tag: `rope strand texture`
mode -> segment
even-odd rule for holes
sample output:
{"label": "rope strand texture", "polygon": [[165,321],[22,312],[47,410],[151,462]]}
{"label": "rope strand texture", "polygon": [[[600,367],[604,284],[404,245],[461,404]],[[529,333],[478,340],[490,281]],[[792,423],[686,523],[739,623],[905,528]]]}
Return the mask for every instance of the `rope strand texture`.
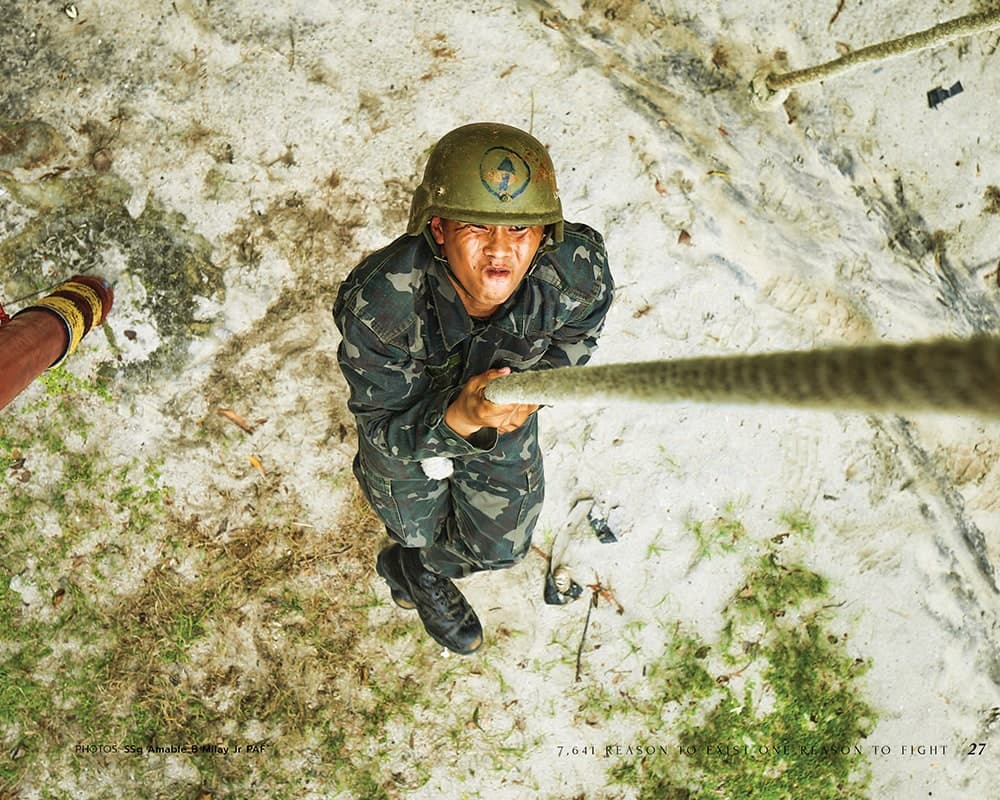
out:
{"label": "rope strand texture", "polygon": [[547,404],[565,402],[611,403],[618,402],[661,403],[683,401],[705,403],[764,404],[894,413],[925,410],[972,414],[1000,419],[1000,337],[981,336],[966,341],[946,340],[900,345],[884,345],[618,364],[518,373],[494,380],[486,388],[486,398],[495,403],[528,403]]}
{"label": "rope strand texture", "polygon": [[1000,9],[969,15],[945,22],[919,32],[853,51],[840,58],[809,68],[781,74],[764,71],[755,76],[751,84],[751,93],[754,104],[761,108],[774,108],[781,105],[792,88],[824,80],[848,71],[868,62],[893,58],[944,44],[953,40],[1000,27]]}

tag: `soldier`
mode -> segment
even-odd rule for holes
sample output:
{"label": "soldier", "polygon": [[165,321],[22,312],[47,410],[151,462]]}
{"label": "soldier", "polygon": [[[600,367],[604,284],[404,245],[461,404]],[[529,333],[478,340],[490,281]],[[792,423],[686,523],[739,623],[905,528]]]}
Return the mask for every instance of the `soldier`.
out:
{"label": "soldier", "polygon": [[478,616],[452,581],[476,571],[511,567],[526,555],[542,504],[544,484],[535,405],[495,405],[484,398],[486,384],[510,372],[585,364],[594,349],[614,292],[602,236],[586,225],[564,222],[552,163],[544,147],[529,133],[497,123],[476,123],[451,131],[434,146],[412,201],[407,234],[362,261],[340,286],[333,313],[342,337],[337,357],[350,389],[349,407],[357,419],[359,446],[353,472],[393,542],[379,554],[376,567],[399,607],[416,610],[430,637],[456,653],[470,654],[484,639]]}

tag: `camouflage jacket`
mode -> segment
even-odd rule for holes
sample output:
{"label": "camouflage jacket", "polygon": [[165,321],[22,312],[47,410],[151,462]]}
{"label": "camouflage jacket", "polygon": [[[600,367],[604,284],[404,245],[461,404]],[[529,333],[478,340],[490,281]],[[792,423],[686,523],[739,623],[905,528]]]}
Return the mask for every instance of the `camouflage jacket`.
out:
{"label": "camouflage jacket", "polygon": [[487,428],[469,442],[444,423],[445,411],[468,379],[491,368],[510,366],[515,372],[585,364],[594,350],[613,296],[614,287],[601,234],[582,224],[566,223],[563,243],[540,253],[512,297],[488,321],[470,318],[448,276],[447,267],[424,237],[404,236],[363,260],[342,283],[332,312],[342,337],[337,357],[350,389],[349,407],[357,419],[362,460],[386,474],[396,471],[390,462],[414,462],[433,456],[457,457],[488,452],[497,445],[497,431]]}

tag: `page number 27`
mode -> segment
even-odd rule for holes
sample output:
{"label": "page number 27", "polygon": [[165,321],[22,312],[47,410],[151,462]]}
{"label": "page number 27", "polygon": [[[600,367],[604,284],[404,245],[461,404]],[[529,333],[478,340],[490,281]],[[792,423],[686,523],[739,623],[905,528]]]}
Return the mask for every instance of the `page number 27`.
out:
{"label": "page number 27", "polygon": [[976,756],[977,755],[982,755],[986,748],[986,743],[972,743],[968,752],[968,755]]}

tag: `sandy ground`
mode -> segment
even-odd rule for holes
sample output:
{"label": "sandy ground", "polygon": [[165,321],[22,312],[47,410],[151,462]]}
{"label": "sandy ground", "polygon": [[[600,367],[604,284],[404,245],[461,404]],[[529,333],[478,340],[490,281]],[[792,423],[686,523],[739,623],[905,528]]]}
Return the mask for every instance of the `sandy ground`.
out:
{"label": "sandy ground", "polygon": [[[9,641],[3,645],[7,720],[0,719],[1,797],[472,797],[657,797],[649,776],[683,766],[681,747],[761,746],[748,724],[735,740],[698,725],[713,701],[691,709],[661,693],[681,632],[711,649],[706,669],[763,719],[779,695],[760,658],[738,672],[726,658],[726,621],[737,600],[757,596],[752,569],[762,558],[823,577],[826,593],[740,631],[755,646],[796,630],[820,630],[846,659],[867,665],[849,683],[871,712],[842,778],[857,789],[806,786],[766,797],[986,798],[1000,781],[1000,656],[996,566],[1000,548],[1000,427],[986,420],[693,405],[546,408],[541,412],[548,492],[533,554],[519,568],[463,582],[488,631],[483,653],[467,660],[438,653],[372,573],[379,528],[357,506],[349,469],[354,436],[335,359],[338,337],[328,312],[339,281],[364,254],[399,235],[429,147],[451,127],[489,119],[529,128],[552,150],[567,216],[604,232],[619,290],[595,364],[995,332],[1000,318],[996,31],[801,89],[775,112],[752,109],[746,86],[759,68],[793,69],[990,6],[973,2],[888,3],[576,2],[235,3],[230,1],[2,3],[3,122],[45,122],[36,144],[0,151],[0,295],[6,303],[84,269],[115,281],[116,305],[104,331],[93,332],[66,368],[84,386],[100,383],[107,397],[35,383],[0,418],[6,469],[0,503],[29,522],[3,536]],[[137,602],[163,613],[211,574],[240,584],[183,642],[164,675],[207,710],[196,720],[172,712],[166,688],[122,686],[128,638],[109,621],[92,645],[105,654],[91,720],[58,689],[85,629],[64,611],[87,596],[106,622]],[[267,742],[265,751],[230,756],[119,752],[154,741],[139,730],[160,730],[156,743]],[[52,503],[57,490],[78,504],[91,493],[117,505],[63,548],[70,518]],[[558,608],[541,601],[548,554],[584,587],[583,598]],[[70,709],[36,726],[12,687],[26,680]],[[142,705],[143,691],[165,699],[145,729],[99,709]],[[705,766],[691,797],[736,797],[734,778]],[[329,602],[352,635],[302,638]],[[262,710],[260,682],[289,685],[295,712]],[[15,636],[43,630],[53,652],[32,662]],[[959,81],[965,90],[931,109],[926,92]],[[619,541],[600,543],[587,516],[607,518]],[[141,485],[157,523],[140,522],[132,485]],[[68,465],[82,453],[101,469],[73,478]],[[64,608],[51,599],[68,580],[81,590]],[[116,744],[115,753],[74,752],[78,745]],[[776,757],[759,773],[775,781],[784,768]],[[40,442],[46,430],[60,431],[60,447]],[[249,432],[216,412],[232,408]],[[259,591],[242,570],[259,569]]]}

